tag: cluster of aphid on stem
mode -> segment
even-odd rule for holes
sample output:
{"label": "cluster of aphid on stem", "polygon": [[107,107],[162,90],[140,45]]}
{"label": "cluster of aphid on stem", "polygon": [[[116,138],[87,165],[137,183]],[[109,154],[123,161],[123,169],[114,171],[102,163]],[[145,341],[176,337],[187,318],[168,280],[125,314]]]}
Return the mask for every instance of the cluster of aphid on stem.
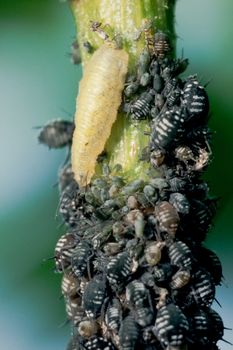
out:
{"label": "cluster of aphid on stem", "polygon": [[[123,177],[111,175],[107,166],[102,176],[94,180],[84,188],[80,188],[73,176],[70,164],[63,167],[59,174],[59,182],[61,198],[59,210],[68,230],[57,242],[54,259],[57,272],[63,273],[62,290],[66,305],[67,316],[73,327],[72,340],[67,348],[71,350],[84,349],[90,350],[113,349],[129,350],[140,349],[196,349],[215,350],[217,341],[223,338],[224,327],[221,317],[210,307],[215,298],[215,287],[222,282],[222,267],[217,255],[202,245],[210,226],[216,209],[216,200],[208,197],[208,184],[201,179],[202,170],[208,165],[210,153],[210,132],[207,125],[209,107],[207,94],[195,77],[189,77],[183,81],[177,76],[186,69],[187,61],[169,58],[170,47],[166,34],[159,32],[149,41],[146,31],[146,41],[148,45],[139,58],[137,76],[135,80],[128,83],[124,91],[132,120],[139,120],[147,117],[151,122],[152,131],[148,148],[148,160],[157,170],[159,175],[151,177],[147,182],[138,179],[128,184]],[[65,121],[55,121],[45,126],[38,137],[40,141],[54,148],[71,144],[73,129],[73,124]]]}

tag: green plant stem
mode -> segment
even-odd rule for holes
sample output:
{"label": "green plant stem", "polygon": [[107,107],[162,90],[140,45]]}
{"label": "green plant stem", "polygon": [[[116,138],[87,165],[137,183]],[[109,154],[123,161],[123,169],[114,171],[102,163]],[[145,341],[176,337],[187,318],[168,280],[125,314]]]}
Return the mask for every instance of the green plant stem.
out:
{"label": "green plant stem", "polygon": [[[151,21],[152,29],[155,32],[160,30],[168,34],[171,42],[174,54],[176,38],[174,28],[174,22],[175,0],[73,0],[71,4],[77,27],[77,36],[80,46],[83,65],[85,70],[85,64],[92,55],[85,50],[83,44],[87,41],[96,49],[100,47],[103,43],[102,39],[94,32],[90,30],[90,21],[97,21],[102,23],[105,28],[107,33],[113,37],[121,39],[123,48],[129,53],[129,74],[135,74],[139,55],[145,47],[145,39],[142,30],[143,19],[147,19]],[[143,121],[134,124],[124,114],[120,113],[112,129],[111,135],[106,145],[107,158],[111,169],[117,164],[122,164],[123,174],[131,180],[137,178],[145,178],[149,164],[138,160],[142,151],[148,144],[149,138],[145,135],[145,131],[148,131],[148,121]],[[135,38],[139,36],[137,40]]]}

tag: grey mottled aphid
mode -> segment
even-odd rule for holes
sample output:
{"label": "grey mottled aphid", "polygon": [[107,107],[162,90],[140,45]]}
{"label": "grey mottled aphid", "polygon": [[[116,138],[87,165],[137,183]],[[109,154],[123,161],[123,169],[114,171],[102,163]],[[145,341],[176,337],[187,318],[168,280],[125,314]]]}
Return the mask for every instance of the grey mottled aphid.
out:
{"label": "grey mottled aphid", "polygon": [[44,126],[39,134],[38,138],[39,142],[46,145],[50,148],[61,148],[65,146],[70,146],[72,141],[72,138],[74,130],[74,123],[70,121],[57,119],[50,122]]}

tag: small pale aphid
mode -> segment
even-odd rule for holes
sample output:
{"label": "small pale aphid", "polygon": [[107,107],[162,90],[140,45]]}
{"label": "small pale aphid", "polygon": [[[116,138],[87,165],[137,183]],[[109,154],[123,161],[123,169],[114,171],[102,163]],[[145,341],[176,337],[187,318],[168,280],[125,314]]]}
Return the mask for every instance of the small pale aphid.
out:
{"label": "small pale aphid", "polygon": [[171,279],[170,287],[173,289],[179,289],[185,286],[190,280],[190,271],[188,270],[178,270],[172,277],[172,281]]}
{"label": "small pale aphid", "polygon": [[145,258],[147,262],[150,266],[154,266],[154,265],[158,264],[161,259],[161,253],[162,249],[165,245],[165,243],[163,242],[153,242],[148,244],[145,250]]}
{"label": "small pale aphid", "polygon": [[165,201],[158,204],[155,209],[155,213],[158,219],[160,228],[173,236],[175,235],[177,230],[180,219],[176,209],[168,202]]}
{"label": "small pale aphid", "polygon": [[159,149],[156,149],[152,151],[150,155],[150,159],[151,165],[155,168],[156,168],[162,165],[164,161],[165,157],[165,152]]}
{"label": "small pale aphid", "polygon": [[135,210],[131,210],[126,216],[126,221],[130,223],[130,224],[134,226],[135,232],[136,237],[141,238],[143,235],[146,222],[145,222],[143,213],[138,209],[133,209]]}
{"label": "small pale aphid", "polygon": [[139,204],[135,196],[131,195],[133,196],[129,196],[127,200],[127,204],[128,208],[132,210],[133,209],[137,209]]}
{"label": "small pale aphid", "polygon": [[194,155],[192,151],[188,146],[184,145],[182,146],[180,146],[176,147],[174,153],[175,153],[175,157],[179,160],[185,163],[186,163],[191,160],[194,161],[195,159]]}
{"label": "small pale aphid", "polygon": [[192,169],[195,171],[202,171],[204,167],[208,165],[210,157],[210,153],[206,150],[204,149],[200,149],[199,152],[199,154],[195,161],[195,163]]}
{"label": "small pale aphid", "polygon": [[78,331],[80,335],[84,338],[89,338],[96,334],[98,330],[98,326],[96,321],[92,320],[83,320],[85,321],[81,321],[78,326]]}

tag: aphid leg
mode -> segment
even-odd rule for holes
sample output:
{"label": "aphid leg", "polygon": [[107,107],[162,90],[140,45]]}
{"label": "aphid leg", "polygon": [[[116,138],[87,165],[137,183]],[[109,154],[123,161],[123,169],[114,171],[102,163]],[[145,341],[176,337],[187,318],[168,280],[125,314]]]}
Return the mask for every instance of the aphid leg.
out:
{"label": "aphid leg", "polygon": [[94,255],[94,253],[92,253],[87,259],[87,272],[89,280],[91,280],[92,276],[91,278],[91,259]]}

